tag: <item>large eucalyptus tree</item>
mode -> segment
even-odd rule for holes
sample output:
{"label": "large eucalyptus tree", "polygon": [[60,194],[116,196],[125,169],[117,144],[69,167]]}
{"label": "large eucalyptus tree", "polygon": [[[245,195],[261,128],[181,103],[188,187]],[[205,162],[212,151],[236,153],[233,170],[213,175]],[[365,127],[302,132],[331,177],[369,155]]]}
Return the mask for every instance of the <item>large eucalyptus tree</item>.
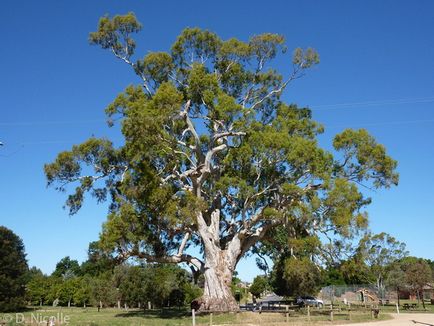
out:
{"label": "large eucalyptus tree", "polygon": [[[109,140],[92,138],[68,151],[60,153],[54,162],[45,166],[48,183],[63,191],[71,184],[77,185],[65,202],[72,215],[79,210],[86,193],[90,193],[100,201],[109,199],[111,204],[107,221],[103,227],[100,243],[121,258],[138,257],[150,262],[187,263],[198,273],[204,273],[205,287],[200,309],[223,310],[239,309],[230,291],[231,278],[239,260],[276,226],[284,226],[289,237],[297,237],[300,232],[349,235],[353,230],[366,226],[368,216],[360,210],[369,202],[358,189],[358,184],[368,184],[372,187],[387,187],[397,183],[396,164],[365,130],[345,130],[333,139],[334,155],[318,146],[316,138],[323,130],[322,126],[311,119],[311,110],[282,102],[281,95],[290,83],[303,75],[307,69],[320,61],[314,49],[296,49],[281,75],[271,64],[276,55],[286,52],[284,37],[274,34],[253,35],[247,42],[236,39],[222,40],[214,33],[196,28],[186,28],[177,39],[169,52],[149,52],[143,59],[133,60],[135,43],[131,36],[142,28],[133,13],[122,16],[100,18],[97,32],[90,33],[90,42],[108,50],[130,67],[141,80],[141,85],[128,87],[106,109],[111,126],[119,121],[125,140],[123,146],[115,147]],[[200,256],[191,256],[188,246],[200,246]]]}

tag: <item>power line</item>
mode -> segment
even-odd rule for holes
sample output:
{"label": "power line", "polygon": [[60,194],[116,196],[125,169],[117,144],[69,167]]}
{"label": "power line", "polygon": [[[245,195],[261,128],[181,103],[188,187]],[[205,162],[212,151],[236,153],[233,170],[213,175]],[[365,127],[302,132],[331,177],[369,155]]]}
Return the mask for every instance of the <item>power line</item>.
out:
{"label": "power line", "polygon": [[[335,109],[355,107],[364,106],[374,106],[389,105],[398,104],[396,105],[409,104],[430,103],[434,102],[434,97],[423,97],[419,98],[407,98],[397,99],[377,100],[357,102],[339,103],[334,104],[330,104],[312,105],[311,108],[316,109]],[[106,122],[106,120],[100,119],[94,119],[92,120],[79,120],[57,121],[41,121],[7,122],[0,122],[0,127],[14,126],[18,127],[20,126],[49,125],[88,124]]]}
{"label": "power line", "polygon": [[[420,98],[407,98],[399,99],[379,100],[356,102],[340,103],[332,104],[312,105],[311,108],[314,109],[328,110],[366,106],[396,105],[409,104],[431,103],[434,102],[434,97],[422,97]],[[108,121],[101,119],[95,119],[93,120],[79,120],[57,121],[35,121],[13,122],[0,122],[0,127],[18,127],[33,126],[56,125],[63,125],[88,124],[106,122]]]}
{"label": "power line", "polygon": [[373,106],[392,105],[413,104],[426,103],[430,103],[434,102],[434,97],[425,97],[421,98],[406,98],[400,99],[378,100],[358,102],[340,103],[332,104],[316,105],[312,105],[311,108],[316,109],[326,110],[331,109],[337,109],[357,107],[364,106]]}
{"label": "power line", "polygon": [[[409,124],[428,123],[433,123],[434,119],[427,119],[425,120],[411,120],[393,121],[374,123],[361,123],[357,126],[364,127],[386,126],[388,125],[404,125]],[[327,128],[342,127],[348,127],[348,125],[328,125]]]}
{"label": "power line", "polygon": [[105,122],[107,121],[105,120],[97,119],[99,120],[82,120],[60,121],[38,121],[16,122],[12,122],[0,123],[0,127],[8,127],[12,126],[13,127],[30,126],[34,126],[41,125],[39,126],[50,125],[64,125],[73,124],[71,125],[78,124],[87,124]]}

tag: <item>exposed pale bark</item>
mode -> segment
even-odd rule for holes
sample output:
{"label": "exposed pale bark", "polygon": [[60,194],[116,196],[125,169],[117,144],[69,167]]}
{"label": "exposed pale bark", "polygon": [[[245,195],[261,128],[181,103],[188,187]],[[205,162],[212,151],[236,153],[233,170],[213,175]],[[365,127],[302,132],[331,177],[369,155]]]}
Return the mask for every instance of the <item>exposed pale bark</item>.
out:
{"label": "exposed pale bark", "polygon": [[273,225],[272,221],[266,226],[260,227],[254,231],[246,230],[238,233],[222,248],[220,244],[219,230],[220,212],[217,208],[210,215],[209,225],[206,224],[201,213],[198,216],[199,233],[203,240],[205,257],[203,273],[204,272],[205,283],[203,296],[197,301],[200,311],[238,311],[239,307],[231,291],[231,285],[233,273],[240,258],[259,240],[264,236],[268,227]]}
{"label": "exposed pale bark", "polygon": [[200,310],[219,311],[236,311],[240,309],[231,291],[230,285],[232,280],[233,272],[231,265],[230,259],[225,251],[216,252],[216,256],[209,257],[206,262],[204,274],[205,282],[204,292],[200,302],[201,303]]}

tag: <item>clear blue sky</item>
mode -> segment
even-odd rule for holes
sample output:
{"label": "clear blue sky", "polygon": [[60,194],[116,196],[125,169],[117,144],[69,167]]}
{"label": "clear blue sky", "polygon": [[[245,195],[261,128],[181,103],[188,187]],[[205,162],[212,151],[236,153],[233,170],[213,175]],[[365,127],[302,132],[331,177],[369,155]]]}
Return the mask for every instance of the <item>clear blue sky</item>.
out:
{"label": "clear blue sky", "polygon": [[[70,218],[62,207],[65,196],[47,188],[42,165],[53,160],[57,153],[93,135],[119,139],[119,134],[105,126],[103,109],[127,84],[139,82],[132,72],[108,53],[87,44],[88,32],[95,30],[100,15],[134,11],[145,28],[137,37],[137,53],[141,56],[150,51],[168,49],[181,30],[188,26],[197,26],[215,31],[223,38],[236,37],[246,40],[250,35],[265,32],[282,33],[287,39],[289,48],[312,46],[321,54],[321,63],[290,88],[285,95],[287,101],[309,106],[313,109],[315,119],[324,123],[327,129],[320,142],[329,148],[332,135],[347,127],[365,127],[387,147],[391,155],[399,161],[400,185],[396,188],[371,194],[374,200],[369,210],[372,231],[377,232],[386,231],[406,243],[411,254],[434,259],[434,220],[433,216],[434,186],[434,1],[428,1],[217,1],[55,1],[4,1],[0,13],[0,26],[3,34],[0,49],[0,141],[6,144],[0,151],[0,224],[9,227],[23,239],[30,263],[50,274],[56,262],[66,255],[81,261],[86,258],[87,243],[97,239],[101,224],[105,219],[106,208],[89,201],[77,215]],[[250,260],[241,262],[239,270],[241,278],[250,281],[257,271]],[[278,68],[285,69],[290,57],[278,61]]]}

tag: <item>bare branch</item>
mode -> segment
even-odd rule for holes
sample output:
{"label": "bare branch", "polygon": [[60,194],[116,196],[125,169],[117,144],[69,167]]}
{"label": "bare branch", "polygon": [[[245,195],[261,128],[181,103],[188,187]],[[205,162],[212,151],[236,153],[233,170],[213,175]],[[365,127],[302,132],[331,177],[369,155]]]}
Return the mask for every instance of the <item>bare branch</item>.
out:
{"label": "bare branch", "polygon": [[188,232],[184,235],[184,237],[182,241],[178,250],[178,256],[181,256],[184,250],[188,240],[189,240],[191,234],[192,233]]}
{"label": "bare branch", "polygon": [[[122,56],[112,47],[111,49],[113,54],[118,58],[120,59],[129,65],[135,70],[136,65],[134,63],[130,61],[129,56],[129,55]],[[149,82],[146,77],[142,74],[137,74],[143,81],[143,86],[146,90],[149,95],[152,96],[153,94],[148,84],[149,84]]]}
{"label": "bare branch", "polygon": [[131,251],[133,252],[128,253],[127,256],[136,257],[143,259],[145,259],[149,262],[166,263],[172,263],[177,264],[183,262],[191,264],[200,270],[204,270],[204,263],[199,259],[193,256],[186,254],[167,256],[159,256],[159,257],[143,252]]}
{"label": "bare branch", "polygon": [[183,110],[180,115],[185,121],[187,125],[187,129],[192,135],[194,139],[196,144],[194,148],[198,156],[198,160],[200,161],[203,156],[202,152],[201,151],[201,143],[200,138],[192,121],[189,116],[189,111],[191,103],[191,100],[188,100],[185,105]]}
{"label": "bare branch", "polygon": [[281,86],[276,88],[271,91],[261,99],[254,103],[250,108],[250,110],[251,110],[255,109],[258,105],[262,104],[265,100],[273,96],[273,95],[277,95],[281,93],[287,86],[292,81],[302,77],[303,75],[304,74],[299,74],[299,72],[301,68],[295,68],[290,76]]}
{"label": "bare branch", "polygon": [[240,132],[226,131],[228,132],[224,132],[215,134],[214,133],[213,140],[216,141],[221,138],[229,137],[234,136],[245,136],[246,134],[246,132]]}

